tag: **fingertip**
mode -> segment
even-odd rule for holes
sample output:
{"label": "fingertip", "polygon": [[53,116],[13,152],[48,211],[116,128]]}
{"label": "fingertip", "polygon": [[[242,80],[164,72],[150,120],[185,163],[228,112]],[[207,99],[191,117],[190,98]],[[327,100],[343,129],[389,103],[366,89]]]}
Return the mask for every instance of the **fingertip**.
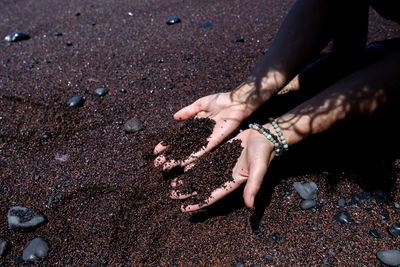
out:
{"label": "fingertip", "polygon": [[176,162],[177,161],[171,160],[169,161],[165,163],[164,163],[163,167],[163,171],[166,171],[167,172],[178,165],[180,164]]}
{"label": "fingertip", "polygon": [[173,199],[179,199],[180,194],[174,190],[170,192],[170,198]]}
{"label": "fingertip", "polygon": [[158,143],[154,149],[153,153],[156,154],[157,154],[163,151],[168,147],[161,144],[163,143],[159,142],[161,143]]}
{"label": "fingertip", "polygon": [[184,108],[183,108],[175,113],[173,117],[176,121],[182,121],[186,119],[187,119],[187,107],[186,107]]}
{"label": "fingertip", "polygon": [[197,203],[196,205],[190,205],[186,206],[182,205],[181,207],[181,211],[185,213],[190,212],[192,212],[200,209],[200,207]]}
{"label": "fingertip", "polygon": [[166,160],[164,156],[158,156],[154,161],[153,163],[155,167],[161,166]]}
{"label": "fingertip", "polygon": [[248,208],[253,209],[254,207],[255,196],[253,195],[249,195],[251,196],[244,196],[244,200],[245,204]]}

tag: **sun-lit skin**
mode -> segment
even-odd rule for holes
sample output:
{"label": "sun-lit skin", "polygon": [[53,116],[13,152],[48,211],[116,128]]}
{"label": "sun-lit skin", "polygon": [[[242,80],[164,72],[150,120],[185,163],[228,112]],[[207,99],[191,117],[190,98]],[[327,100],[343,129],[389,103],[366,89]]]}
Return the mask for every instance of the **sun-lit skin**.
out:
{"label": "sun-lit skin", "polygon": [[[337,60],[334,68],[324,67],[318,74],[318,78],[340,78],[316,95],[276,119],[290,147],[310,136],[327,130],[338,122],[358,115],[372,113],[389,99],[400,86],[400,47],[387,54],[377,61],[349,73],[340,70],[340,64],[352,64],[362,57],[366,40],[368,21],[368,3],[358,3],[343,9],[337,8],[344,3],[338,1],[298,0],[287,16],[271,46],[255,67],[249,78],[231,93],[222,93],[206,96],[177,112],[173,118],[179,122],[192,117],[215,119],[216,124],[206,149],[196,152],[181,164],[173,161],[166,162],[162,155],[155,160],[155,165],[167,170],[177,165],[190,166],[196,158],[211,150],[237,129],[240,123],[263,105],[280,90],[301,90],[298,73],[308,64],[311,58],[320,53],[329,41],[333,39],[334,48],[332,54]],[[233,138],[242,140],[243,151],[234,168],[232,174],[234,181],[229,183],[226,189],[220,188],[214,191],[205,206],[192,205],[181,209],[186,212],[194,211],[214,203],[245,183],[243,194],[245,204],[250,208],[254,207],[254,200],[274,154],[272,143],[254,129],[247,129]],[[156,155],[166,148],[159,144],[154,151]],[[341,23],[332,24],[333,14],[341,19]],[[181,196],[172,191],[172,198],[187,198],[191,195]],[[316,78],[311,70],[306,79]],[[272,125],[267,124],[263,126],[273,131]],[[172,185],[174,188],[179,181],[174,181]],[[341,75],[336,75],[342,71]]]}

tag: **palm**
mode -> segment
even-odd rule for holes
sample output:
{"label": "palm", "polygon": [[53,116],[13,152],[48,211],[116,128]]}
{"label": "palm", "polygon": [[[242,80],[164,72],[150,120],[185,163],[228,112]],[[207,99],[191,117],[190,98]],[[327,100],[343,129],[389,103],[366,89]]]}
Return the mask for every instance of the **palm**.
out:
{"label": "palm", "polygon": [[[235,130],[236,130],[242,121],[249,115],[246,109],[246,105],[244,103],[233,101],[230,93],[221,93],[219,94],[209,95],[198,100],[192,104],[182,109],[175,114],[174,118],[180,122],[192,117],[213,119],[216,123],[212,133],[208,138],[208,143],[206,147],[199,151],[194,151],[187,159],[180,163],[173,161],[165,163],[165,159],[159,157],[155,162],[156,165],[164,164],[164,169],[169,169],[179,164],[185,166],[193,162],[197,158],[210,151],[219,144]],[[155,154],[159,153],[166,148],[160,144],[158,144],[155,149]]]}
{"label": "palm", "polygon": [[[240,187],[240,185],[247,181],[244,191],[244,199],[247,206],[252,207],[254,202],[254,198],[260,187],[268,166],[272,158],[273,147],[269,141],[262,135],[252,130],[246,130],[241,133],[233,139],[240,139],[242,142],[243,150],[232,172],[233,180],[234,181],[228,182],[221,187],[213,191],[210,198],[206,201],[207,205],[192,205],[182,208],[185,211],[194,211],[212,204],[216,202],[235,190]],[[178,198],[186,198],[191,196],[189,195],[185,196],[181,196]]]}

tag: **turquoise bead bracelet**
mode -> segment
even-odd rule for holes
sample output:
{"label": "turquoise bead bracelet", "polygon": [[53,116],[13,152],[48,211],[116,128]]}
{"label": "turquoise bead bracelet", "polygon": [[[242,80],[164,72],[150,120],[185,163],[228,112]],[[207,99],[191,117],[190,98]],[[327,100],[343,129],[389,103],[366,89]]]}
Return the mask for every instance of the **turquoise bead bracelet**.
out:
{"label": "turquoise bead bracelet", "polygon": [[265,128],[262,126],[256,123],[252,123],[254,124],[249,124],[249,128],[256,130],[260,133],[264,135],[269,141],[273,143],[275,152],[276,152],[276,156],[280,156],[283,152],[284,148],[276,135],[272,134],[270,130]]}
{"label": "turquoise bead bracelet", "polygon": [[278,135],[279,138],[284,150],[287,151],[288,149],[288,145],[284,136],[283,135],[283,134],[276,121],[274,121],[276,120],[272,121],[272,123],[271,123],[275,130]]}

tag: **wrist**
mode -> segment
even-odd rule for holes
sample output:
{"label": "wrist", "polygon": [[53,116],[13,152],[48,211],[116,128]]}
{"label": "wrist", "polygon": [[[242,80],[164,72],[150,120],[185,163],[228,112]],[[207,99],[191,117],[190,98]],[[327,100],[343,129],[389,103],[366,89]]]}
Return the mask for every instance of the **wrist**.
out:
{"label": "wrist", "polygon": [[267,101],[277,92],[283,87],[285,83],[285,79],[283,75],[276,71],[270,71],[260,79],[257,79],[255,75],[250,76],[247,80],[237,87],[231,94],[234,101],[244,103],[251,112],[251,113],[257,109],[261,106]]}

